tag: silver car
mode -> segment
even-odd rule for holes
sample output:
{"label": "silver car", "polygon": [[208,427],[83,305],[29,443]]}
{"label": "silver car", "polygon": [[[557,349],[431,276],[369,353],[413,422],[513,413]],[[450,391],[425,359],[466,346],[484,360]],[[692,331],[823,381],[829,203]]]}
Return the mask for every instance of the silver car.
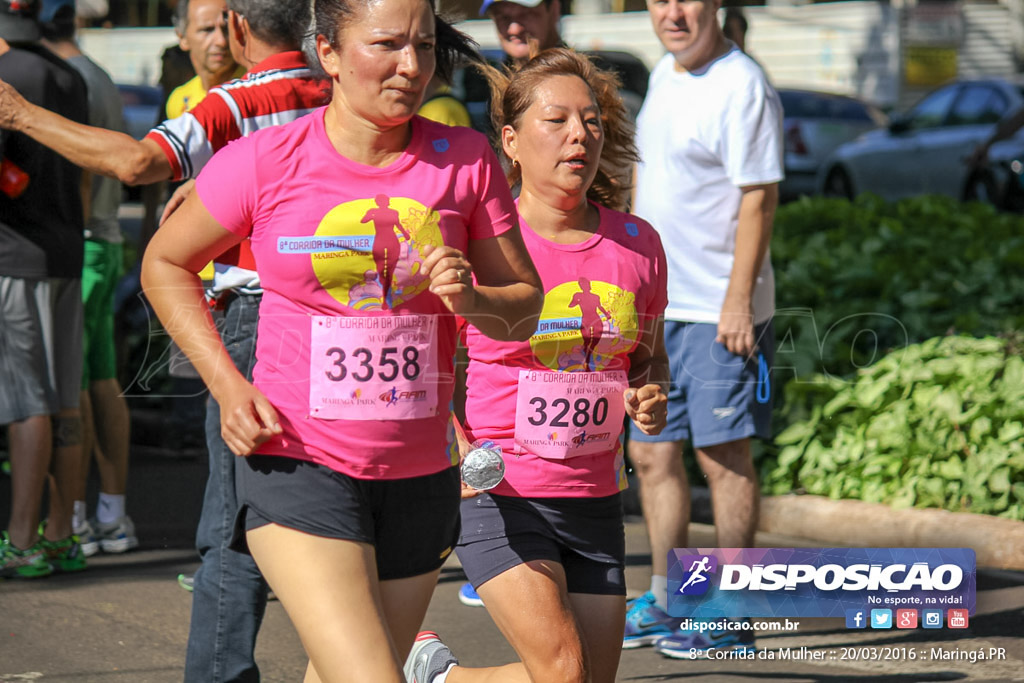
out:
{"label": "silver car", "polygon": [[[1024,106],[1024,90],[1019,83],[994,78],[959,81],[943,86],[927,95],[904,115],[893,117],[887,127],[869,132],[835,150],[823,166],[818,178],[820,190],[827,195],[851,198],[862,192],[873,192],[889,200],[929,193],[941,194],[958,199],[970,198],[977,192],[975,171],[965,162],[976,147],[993,133],[997,122]],[[1001,147],[1020,143],[1012,139],[992,147],[992,157],[998,157]]]}
{"label": "silver car", "polygon": [[781,88],[777,90],[783,106],[784,116],[785,159],[784,164],[786,177],[780,186],[780,199],[784,201],[815,193],[818,173],[823,162],[838,146],[886,123],[886,117],[875,107],[848,96],[812,91]]}

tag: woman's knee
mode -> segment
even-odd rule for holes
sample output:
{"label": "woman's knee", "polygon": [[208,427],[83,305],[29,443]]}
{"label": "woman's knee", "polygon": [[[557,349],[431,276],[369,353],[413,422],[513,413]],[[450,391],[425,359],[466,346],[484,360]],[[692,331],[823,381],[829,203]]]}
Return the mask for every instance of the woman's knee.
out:
{"label": "woman's knee", "polygon": [[524,660],[524,664],[532,680],[536,683],[542,683],[558,681],[560,683],[584,683],[589,680],[588,667],[582,647],[576,647],[562,646],[552,656],[532,662]]}

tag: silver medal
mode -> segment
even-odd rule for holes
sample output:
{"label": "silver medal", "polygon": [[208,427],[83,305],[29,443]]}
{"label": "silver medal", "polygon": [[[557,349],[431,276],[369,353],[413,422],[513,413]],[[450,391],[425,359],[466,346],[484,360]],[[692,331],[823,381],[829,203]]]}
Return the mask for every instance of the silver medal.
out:
{"label": "silver medal", "polygon": [[488,490],[497,486],[504,477],[505,467],[500,448],[492,442],[486,442],[480,445],[474,444],[474,448],[465,456],[461,466],[461,472],[462,480],[470,487],[477,490]]}

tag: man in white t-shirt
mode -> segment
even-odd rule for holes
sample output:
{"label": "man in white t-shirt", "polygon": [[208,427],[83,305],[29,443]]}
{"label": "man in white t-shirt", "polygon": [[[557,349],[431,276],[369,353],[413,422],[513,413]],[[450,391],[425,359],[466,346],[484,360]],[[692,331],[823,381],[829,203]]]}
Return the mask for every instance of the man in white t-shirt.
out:
{"label": "man in white t-shirt", "polygon": [[774,282],[768,247],[783,169],[782,106],[761,69],[724,35],[716,17],[722,0],[647,0],[655,32],[668,51],[652,72],[649,91],[638,121],[638,145],[642,159],[638,167],[635,210],[661,233],[668,259],[669,304],[666,311],[665,337],[672,373],[668,427],[657,437],[632,434],[628,452],[639,477],[643,510],[652,546],[652,590],[629,604],[623,647],[653,646],[664,655],[680,658],[718,648],[753,649],[752,631],[679,631],[679,622],[667,615],[667,553],[672,547],[687,547],[690,498],[681,456],[684,441],[691,441],[711,491],[718,547],[752,547],[757,523],[759,492],[750,449],[751,436],[770,437],[770,371],[773,347]]}

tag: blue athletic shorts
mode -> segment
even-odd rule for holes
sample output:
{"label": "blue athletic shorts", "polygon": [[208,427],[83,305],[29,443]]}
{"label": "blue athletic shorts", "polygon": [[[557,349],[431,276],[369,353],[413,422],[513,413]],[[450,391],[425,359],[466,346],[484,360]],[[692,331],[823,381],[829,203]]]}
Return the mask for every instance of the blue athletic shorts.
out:
{"label": "blue athletic shorts", "polygon": [[244,532],[272,523],[318,536],[367,543],[374,546],[379,580],[388,580],[418,576],[440,568],[454,548],[459,532],[460,481],[458,468],[452,467],[432,475],[396,480],[367,480],[357,479],[314,463],[281,456],[252,455],[241,459],[236,470],[239,509],[231,545],[236,550],[247,553]]}
{"label": "blue athletic shorts", "polygon": [[612,595],[625,595],[624,567],[625,547],[621,494],[598,498],[527,498],[485,494],[461,502],[462,530],[456,552],[469,580],[475,588],[513,567],[535,560],[548,560],[560,563],[566,573],[568,593]]}
{"label": "blue athletic shorts", "polygon": [[648,442],[688,441],[697,449],[744,439],[754,436],[765,439],[771,437],[771,414],[773,395],[771,377],[774,355],[774,332],[771,320],[755,326],[755,341],[759,350],[752,359],[746,360],[730,352],[716,340],[717,324],[667,321],[664,328],[665,344],[669,358],[672,383],[668,396],[669,400],[667,426],[658,436],[648,436],[635,429],[630,431],[630,439]]}

